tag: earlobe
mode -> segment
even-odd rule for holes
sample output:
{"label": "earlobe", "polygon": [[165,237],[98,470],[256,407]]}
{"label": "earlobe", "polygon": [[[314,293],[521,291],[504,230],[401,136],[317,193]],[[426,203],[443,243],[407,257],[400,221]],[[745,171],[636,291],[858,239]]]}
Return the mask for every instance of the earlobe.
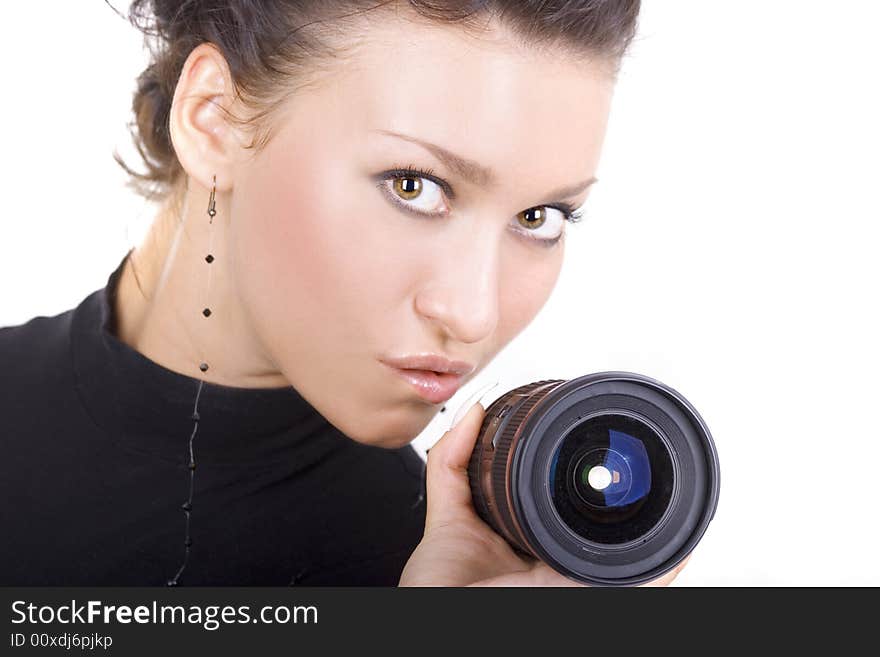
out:
{"label": "earlobe", "polygon": [[[231,77],[225,59],[215,46],[203,42],[192,51],[184,64],[176,87],[169,118],[169,128],[172,144],[182,167],[189,176],[207,188],[211,187],[212,175],[216,174],[219,181],[230,181],[229,169],[236,156],[234,151],[239,147],[226,117],[227,105],[233,97]],[[223,192],[222,185],[218,184],[217,189]]]}

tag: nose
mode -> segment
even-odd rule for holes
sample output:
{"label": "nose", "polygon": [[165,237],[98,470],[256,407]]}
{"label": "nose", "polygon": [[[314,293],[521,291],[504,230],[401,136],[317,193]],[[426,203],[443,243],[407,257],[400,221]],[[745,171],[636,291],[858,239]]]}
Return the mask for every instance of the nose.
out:
{"label": "nose", "polygon": [[439,326],[449,339],[467,343],[475,343],[488,337],[495,331],[498,322],[499,308],[499,252],[497,242],[490,237],[491,230],[479,231],[472,230],[461,235],[452,243],[446,244],[426,266],[430,273],[415,299],[415,306],[418,314]]}

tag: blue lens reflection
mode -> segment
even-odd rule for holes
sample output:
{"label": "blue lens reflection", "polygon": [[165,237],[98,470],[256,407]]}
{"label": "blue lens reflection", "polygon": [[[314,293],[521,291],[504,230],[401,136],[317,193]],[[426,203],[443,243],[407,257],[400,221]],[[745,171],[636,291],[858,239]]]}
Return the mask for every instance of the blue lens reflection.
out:
{"label": "blue lens reflection", "polygon": [[[650,460],[646,449],[642,441],[626,433],[608,428],[608,447],[604,459],[595,465],[602,465],[610,471],[619,473],[619,481],[610,483],[603,491],[605,507],[622,507],[639,500],[650,492],[652,482]],[[550,489],[554,490],[557,464],[562,449],[557,449],[550,464]],[[585,468],[582,474],[584,485],[588,485],[587,478],[590,468]],[[623,462],[617,462],[622,458]]]}
{"label": "blue lens reflection", "polygon": [[626,463],[626,467],[618,470],[617,456],[610,453],[606,459],[605,467],[612,471],[620,472],[620,477],[618,483],[612,483],[602,491],[605,495],[607,506],[624,506],[632,503],[642,498],[651,490],[651,471],[649,458],[644,445],[641,441],[625,433],[609,429],[609,450],[620,455]]}
{"label": "blue lens reflection", "polygon": [[[549,492],[552,503],[562,522],[575,534],[588,541],[604,544],[625,544],[647,533],[661,519],[671,500],[675,478],[671,456],[660,437],[650,426],[634,417],[615,413],[594,415],[570,428],[559,443],[552,457],[549,474]],[[599,477],[590,483],[590,472],[600,465],[608,470]]]}

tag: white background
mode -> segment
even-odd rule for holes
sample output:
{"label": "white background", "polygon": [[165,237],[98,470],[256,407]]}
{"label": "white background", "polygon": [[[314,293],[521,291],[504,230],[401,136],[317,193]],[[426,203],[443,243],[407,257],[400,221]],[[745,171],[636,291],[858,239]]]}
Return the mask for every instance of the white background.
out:
{"label": "white background", "polygon": [[[879,585],[880,430],[874,414],[880,406],[877,303],[880,146],[878,83],[880,6],[865,1],[669,2],[645,0],[639,36],[624,65],[598,178],[584,222],[571,228],[566,263],[557,289],[541,314],[413,443],[421,451],[437,439],[461,402],[486,381],[501,381],[486,402],[517,385],[545,378],[568,378],[603,370],[628,370],[654,377],[683,393],[707,420],[723,464],[721,499],[715,519],[675,585]],[[128,247],[136,243],[154,211],[122,186],[126,177],[110,156],[115,147],[136,166],[125,128],[135,79],[146,61],[139,34],[102,2],[63,2],[18,3],[6,16],[0,47],[3,206],[0,224],[0,326],[66,310],[103,284]]]}

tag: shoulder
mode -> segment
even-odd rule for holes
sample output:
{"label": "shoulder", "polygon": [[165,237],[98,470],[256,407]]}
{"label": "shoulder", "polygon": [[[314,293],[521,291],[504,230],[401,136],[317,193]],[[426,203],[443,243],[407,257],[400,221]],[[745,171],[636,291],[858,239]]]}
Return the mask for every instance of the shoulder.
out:
{"label": "shoulder", "polygon": [[75,377],[70,347],[70,330],[74,308],[52,316],[40,315],[20,324],[0,327],[0,460],[9,460],[15,454],[22,456],[26,450],[36,450],[50,440],[54,441],[65,433],[65,423],[75,411],[76,403]]}
{"label": "shoulder", "polygon": [[13,397],[16,390],[21,390],[30,385],[42,386],[52,381],[59,373],[59,369],[70,366],[69,347],[70,324],[74,310],[71,309],[52,316],[39,315],[21,324],[0,327],[0,390],[6,399]]}

